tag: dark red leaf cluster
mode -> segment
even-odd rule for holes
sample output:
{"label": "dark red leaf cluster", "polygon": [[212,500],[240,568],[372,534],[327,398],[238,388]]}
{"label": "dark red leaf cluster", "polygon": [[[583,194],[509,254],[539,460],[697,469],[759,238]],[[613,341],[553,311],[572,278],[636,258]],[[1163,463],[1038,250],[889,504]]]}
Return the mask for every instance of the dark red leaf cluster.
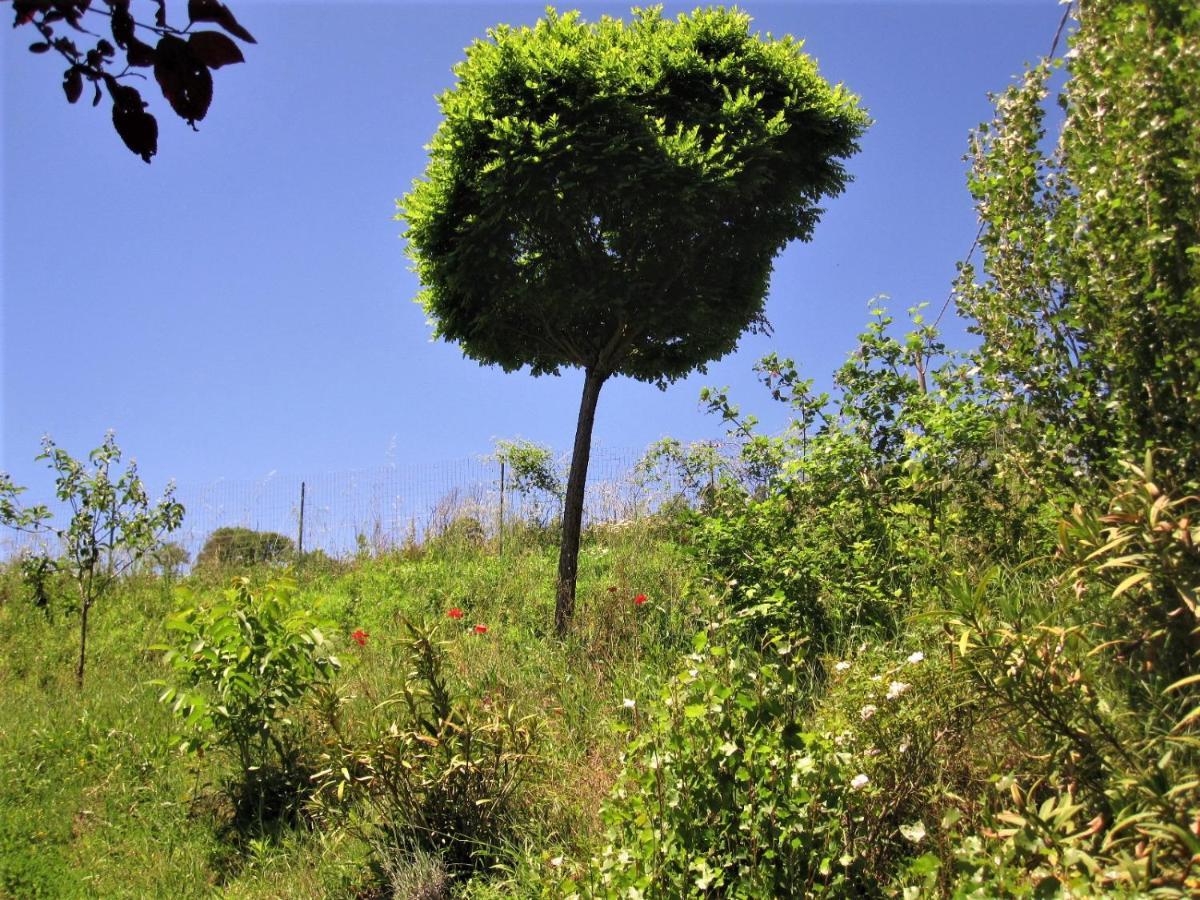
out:
{"label": "dark red leaf cluster", "polygon": [[[95,87],[93,106],[101,102],[103,85],[111,99],[114,128],[128,148],[147,162],[157,153],[158,124],[138,90],[125,82],[135,76],[131,68],[152,68],[157,85],[175,113],[193,127],[206,116],[214,94],[211,70],[245,61],[241,49],[228,35],[216,30],[190,31],[195,22],[213,23],[244,42],[255,43],[254,37],[239,23],[230,9],[218,0],[188,0],[188,27],[180,30],[167,25],[166,0],[146,0],[155,7],[153,25],[136,20],[130,8],[132,0],[106,0],[93,6],[92,0],[13,0],[15,26],[32,25],[43,38],[28,46],[31,52],[40,54],[55,50],[70,64],[63,75],[63,91],[70,104],[79,101],[86,81]],[[81,24],[82,17],[88,12],[107,17],[112,40],[95,35]],[[64,23],[77,32],[98,38],[94,48],[81,50],[70,36],[54,36],[57,23]],[[118,49],[126,54],[123,70],[112,72]],[[153,44],[138,35],[157,38]]]}

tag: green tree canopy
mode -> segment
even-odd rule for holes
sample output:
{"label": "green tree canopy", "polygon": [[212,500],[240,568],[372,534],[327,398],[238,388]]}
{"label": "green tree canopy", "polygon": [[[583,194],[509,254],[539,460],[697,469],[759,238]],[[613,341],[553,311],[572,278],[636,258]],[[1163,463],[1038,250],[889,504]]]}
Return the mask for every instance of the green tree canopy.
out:
{"label": "green tree canopy", "polygon": [[202,567],[218,565],[249,566],[274,563],[292,557],[295,553],[295,544],[291,538],[279,533],[235,526],[218,528],[209,535],[196,559],[197,566]]}
{"label": "green tree canopy", "polygon": [[824,81],[797,40],[756,36],[745,13],[714,8],[668,20],[655,8],[634,11],[631,22],[606,17],[595,23],[551,10],[532,28],[497,27],[471,46],[454,70],[458,83],[439,97],[444,118],[432,141],[427,172],[400,203],[408,246],[423,287],[420,299],[440,338],[460,343],[465,354],[483,363],[549,375],[571,366],[586,370],[584,392],[565,503],[558,614],[560,632],[574,604],[574,564],[594,409],[601,385],[613,374],[664,385],[732,351],[744,330],[766,322],[762,313],[774,256],[791,240],[811,238],[822,197],[839,194],[849,177],[841,162],[852,153],[868,119],[851,93]]}
{"label": "green tree canopy", "polygon": [[401,202],[411,251],[424,289],[420,299],[442,338],[458,342],[472,359],[514,370],[528,365],[535,374],[556,373],[564,366],[591,367],[652,382],[671,381],[731,351],[747,326],[761,319],[773,258],[790,240],[810,238],[823,196],[840,193],[848,177],[839,160],[852,154],[867,119],[846,89],[828,86],[796,40],[760,40],[743,13],[714,8],[670,21],[656,8],[637,11],[631,23],[611,18],[587,24],[575,13],[548,15],[531,28],[496,27],[454,69],[458,84],[438,98],[445,117],[432,142],[427,174]]}

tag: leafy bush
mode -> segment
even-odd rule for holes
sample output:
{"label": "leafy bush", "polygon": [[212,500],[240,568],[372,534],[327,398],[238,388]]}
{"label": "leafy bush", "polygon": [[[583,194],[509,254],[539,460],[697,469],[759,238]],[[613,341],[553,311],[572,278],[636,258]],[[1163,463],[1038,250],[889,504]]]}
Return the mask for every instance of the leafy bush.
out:
{"label": "leafy bush", "polygon": [[894,652],[870,651],[836,663],[828,681],[813,681],[814,666],[804,658],[805,644],[777,638],[758,650],[731,642],[715,646],[701,633],[678,675],[659,690],[654,709],[626,750],[624,773],[604,812],[608,844],[589,874],[563,888],[592,896],[703,897],[878,896],[892,879],[919,874],[935,877],[942,864],[932,848],[945,846],[943,818],[955,819],[972,772],[960,761],[976,722],[976,710],[948,676],[946,660],[916,652],[897,660]]}
{"label": "leafy bush", "polygon": [[176,542],[165,542],[150,554],[150,559],[153,564],[166,580],[173,580],[191,560],[191,555],[182,545]]}
{"label": "leafy bush", "polygon": [[961,852],[975,882],[994,888],[1022,880],[1027,887],[1089,885],[1096,891],[1188,895],[1200,888],[1194,860],[1200,849],[1200,707],[1200,638],[1196,608],[1200,569],[1200,497],[1173,498],[1167,486],[1154,483],[1149,458],[1143,467],[1131,467],[1100,514],[1078,506],[1062,524],[1060,555],[1069,565],[1035,587],[1024,604],[991,600],[987,585],[951,584],[958,648],[968,675],[1008,726],[1015,765],[997,776],[1012,789],[1013,807],[995,804],[993,838],[967,836]]}
{"label": "leafy bush", "polygon": [[232,567],[250,567],[262,564],[271,564],[291,559],[295,553],[295,545],[291,538],[275,532],[259,531],[242,527],[223,527],[217,529],[209,535],[196,559],[196,566],[201,567],[227,566]]}
{"label": "leafy bush", "polygon": [[326,626],[311,612],[295,605],[293,585],[281,582],[252,594],[248,579],[238,577],[217,603],[188,606],[172,615],[165,625],[174,635],[173,645],[158,647],[172,671],[171,683],[163,682],[162,702],[168,704],[183,723],[185,749],[202,749],[213,744],[232,754],[238,767],[239,813],[256,815],[257,820],[295,812],[306,791],[306,761],[301,757],[302,731],[288,715],[320,685],[328,682],[341,665],[322,629]]}
{"label": "leafy bush", "polygon": [[760,633],[774,629],[805,634],[819,653],[869,636],[897,634],[916,597],[949,569],[998,548],[1017,559],[1036,532],[1039,491],[995,463],[1002,436],[996,432],[993,411],[978,401],[970,368],[942,345],[935,329],[925,324],[918,309],[911,310],[913,330],[903,338],[891,335],[893,319],[877,306],[854,355],[835,373],[836,398],[812,393],[812,381],[800,379],[792,362],[769,355],[755,368],[774,398],[791,406],[793,418],[783,435],[771,439],[755,433],[755,418],[742,415],[722,391],[706,391],[702,399],[731,426],[731,435],[742,442],[745,467],[766,476],[750,497],[740,485],[727,485],[696,535],[696,545],[735,609]]}
{"label": "leafy bush", "polygon": [[435,854],[451,872],[473,869],[494,861],[513,828],[523,786],[529,777],[538,727],[536,718],[518,715],[512,707],[497,710],[468,695],[455,695],[449,686],[444,643],[438,640],[436,628],[427,630],[406,622],[408,660],[411,665],[401,690],[354,718],[335,708],[329,718],[334,741],[325,769],[316,775],[324,807],[332,814],[356,814],[352,804],[361,804],[357,826],[367,832],[370,842],[387,855]]}

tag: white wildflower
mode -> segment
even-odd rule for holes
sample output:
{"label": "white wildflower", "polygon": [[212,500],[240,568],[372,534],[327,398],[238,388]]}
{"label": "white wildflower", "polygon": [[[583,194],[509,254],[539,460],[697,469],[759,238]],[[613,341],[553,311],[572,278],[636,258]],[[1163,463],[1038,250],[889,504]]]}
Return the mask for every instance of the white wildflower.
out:
{"label": "white wildflower", "polygon": [[860,773],[851,780],[850,785],[853,789],[858,790],[864,788],[869,782],[869,778],[866,774]]}
{"label": "white wildflower", "polygon": [[848,670],[851,666],[851,663],[847,661],[839,661],[834,667],[836,671],[841,672]]}
{"label": "white wildflower", "polygon": [[898,698],[909,690],[911,686],[910,684],[898,681],[891,681],[886,697],[890,701]]}
{"label": "white wildflower", "polygon": [[632,709],[636,707],[636,700],[629,698],[623,698],[623,707],[628,709]]}
{"label": "white wildflower", "polygon": [[860,709],[860,717],[864,722],[869,720],[877,711],[877,707],[872,704],[867,704]]}
{"label": "white wildflower", "polygon": [[914,665],[920,663],[925,659],[923,652],[917,651],[907,657],[907,663]]}

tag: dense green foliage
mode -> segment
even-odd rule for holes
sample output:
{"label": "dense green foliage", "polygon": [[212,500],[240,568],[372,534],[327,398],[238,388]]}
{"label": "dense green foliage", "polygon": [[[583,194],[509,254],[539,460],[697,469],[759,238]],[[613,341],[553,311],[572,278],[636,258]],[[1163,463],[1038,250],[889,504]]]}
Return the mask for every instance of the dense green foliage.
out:
{"label": "dense green foliage", "polygon": [[[971,353],[952,352],[916,307],[905,335],[879,303],[827,395],[778,354],[758,364],[760,381],[790,412],[790,427],[769,436],[720,389],[705,392],[707,408],[727,422],[736,454],[667,440],[650,449],[641,476],[680,485],[683,499],[641,521],[593,528],[582,537],[580,616],[563,641],[548,629],[554,561],[538,527],[513,528],[501,556],[472,518],[451,519],[423,545],[341,561],[309,559],[294,590],[271,586],[279,565],[262,565],[225,592],[201,566],[177,589],[142,572],[120,580],[97,628],[101,673],[88,692],[63,691],[71,642],[53,611],[62,576],[19,561],[0,570],[0,770],[0,894],[19,896],[123,895],[488,898],[1034,897],[1196,897],[1200,891],[1200,490],[1195,464],[1200,415],[1195,396],[1195,177],[1194,87],[1178,70],[1197,53],[1197,13],[1181,1],[1085,2],[1069,46],[1059,149],[1041,157],[1045,64],[999,100],[999,118],[975,139],[972,187],[980,204],[984,282],[967,267],[958,291],[984,341]],[[549,456],[514,443],[501,449],[539,487]],[[182,731],[233,753],[179,754]]]}
{"label": "dense green foliage", "polygon": [[[185,605],[166,620],[165,627],[173,636],[171,644],[159,646],[172,672],[160,697],[181,720],[184,732],[183,748],[193,750],[216,746],[233,754],[236,761],[240,815],[253,814],[261,821],[266,812],[278,815],[294,805],[295,794],[303,799],[307,774],[301,752],[303,737],[288,714],[317,686],[328,682],[341,665],[321,627],[330,628],[310,610],[294,606],[294,587],[277,583],[253,593],[248,578],[239,578],[215,603],[192,605],[186,591],[179,592]],[[267,802],[282,792],[280,808],[266,809]]]}
{"label": "dense green foliage", "polygon": [[[1079,28],[1071,40],[1068,60],[1039,63],[997,100],[997,118],[973,135],[971,188],[983,223],[984,281],[975,284],[972,266],[963,271],[963,305],[985,340],[981,357],[991,387],[1029,421],[1022,426],[1031,457],[1065,474],[1080,466],[1097,465],[1102,473],[1115,474],[1114,461],[1124,452],[1138,456],[1150,446],[1170,450],[1168,465],[1186,479],[1200,478],[1200,442],[1195,399],[1200,391],[1200,157],[1200,8],[1177,0],[1087,0],[1079,5]],[[1053,73],[1065,63],[1069,77],[1059,99],[1064,118],[1056,140],[1047,140],[1044,102]]]}
{"label": "dense green foliage", "polygon": [[1043,63],[998,101],[998,119],[974,137],[972,186],[981,216],[984,283],[966,266],[959,294],[984,343],[959,361],[915,311],[912,333],[898,338],[881,310],[835,378],[835,396],[816,395],[788,361],[769,356],[758,369],[773,397],[793,407],[793,425],[781,436],[762,436],[721,390],[704,396],[740,442],[748,481],[728,480],[696,527],[698,549],[730,616],[712,625],[719,652],[697,653],[664,692],[661,713],[629,747],[620,788],[607,806],[608,844],[566,888],[588,896],[700,897],[836,896],[1195,896],[1200,889],[1200,614],[1198,349],[1196,59],[1200,18],[1188,3],[1083,3],[1069,47],[1060,136],[1044,159],[1045,85],[1058,62]]}
{"label": "dense green foliage", "polygon": [[773,258],[789,241],[811,237],[822,196],[839,194],[848,176],[839,161],[853,153],[866,120],[848,91],[827,85],[793,39],[765,40],[751,33],[748,15],[715,7],[671,20],[649,7],[627,22],[607,17],[589,25],[575,13],[550,13],[531,28],[496,27],[455,67],[456,85],[439,97],[444,118],[431,144],[429,170],[401,202],[409,248],[424,290],[420,298],[440,337],[458,342],[472,359],[514,370],[528,365],[535,375],[574,366],[656,382],[674,379],[731,351],[745,327],[760,318]]}
{"label": "dense green foliage", "polygon": [[211,532],[196,559],[197,567],[248,567],[266,563],[284,562],[292,559],[295,553],[295,543],[290,537],[275,532],[261,531],[243,527],[223,527]]}

